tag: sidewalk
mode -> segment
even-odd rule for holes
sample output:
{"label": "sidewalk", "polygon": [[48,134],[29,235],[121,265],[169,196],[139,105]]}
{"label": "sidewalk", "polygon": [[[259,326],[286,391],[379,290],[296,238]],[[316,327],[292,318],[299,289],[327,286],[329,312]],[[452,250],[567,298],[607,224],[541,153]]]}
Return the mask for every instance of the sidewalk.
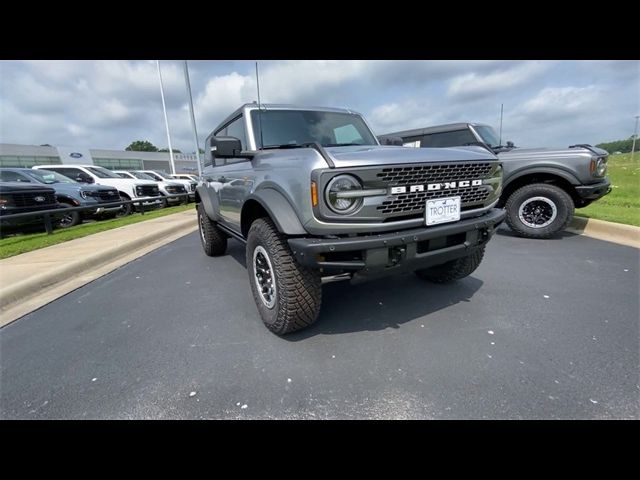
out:
{"label": "sidewalk", "polygon": [[115,269],[161,246],[196,230],[197,226],[195,210],[190,210],[102,232],[5,259],[0,260],[0,328],[6,324]]}

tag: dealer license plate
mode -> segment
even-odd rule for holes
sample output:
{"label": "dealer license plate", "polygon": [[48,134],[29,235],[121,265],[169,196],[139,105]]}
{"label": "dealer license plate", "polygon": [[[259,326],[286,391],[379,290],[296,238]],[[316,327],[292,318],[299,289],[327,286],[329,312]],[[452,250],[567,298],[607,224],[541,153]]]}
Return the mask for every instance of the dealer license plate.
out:
{"label": "dealer license plate", "polygon": [[444,223],[454,222],[460,220],[460,209],[461,199],[460,195],[455,197],[451,197],[427,200],[426,205],[426,225],[429,226]]}

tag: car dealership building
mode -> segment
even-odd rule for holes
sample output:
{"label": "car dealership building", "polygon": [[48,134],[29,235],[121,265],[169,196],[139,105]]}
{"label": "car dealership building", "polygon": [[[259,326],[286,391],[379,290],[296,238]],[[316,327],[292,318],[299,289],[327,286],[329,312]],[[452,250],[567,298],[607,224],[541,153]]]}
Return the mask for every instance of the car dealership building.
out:
{"label": "car dealership building", "polygon": [[[30,168],[35,165],[56,164],[93,164],[116,170],[157,170],[171,173],[170,156],[168,152],[149,152],[89,149],[76,147],[21,145],[0,143],[0,167],[23,167]],[[198,174],[198,157],[193,154],[174,153],[174,158],[176,173]]]}

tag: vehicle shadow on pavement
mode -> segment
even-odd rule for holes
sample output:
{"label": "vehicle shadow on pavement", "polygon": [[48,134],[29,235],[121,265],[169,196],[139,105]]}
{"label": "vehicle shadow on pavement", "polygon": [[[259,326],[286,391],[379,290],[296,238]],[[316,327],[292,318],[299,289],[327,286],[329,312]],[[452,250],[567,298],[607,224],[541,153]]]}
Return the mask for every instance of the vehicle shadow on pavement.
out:
{"label": "vehicle shadow on pavement", "polygon": [[551,238],[547,239],[530,239],[524,238],[519,236],[515,233],[506,225],[502,225],[496,230],[496,234],[501,236],[514,238],[524,240],[534,240],[538,241],[551,240],[562,240],[565,238],[569,238],[579,236],[579,234],[566,231],[562,231],[557,235]]}
{"label": "vehicle shadow on pavement", "polygon": [[[323,299],[319,318],[313,326],[287,335],[283,339],[290,341],[300,341],[316,335],[339,334],[364,331],[380,331],[390,328],[398,329],[403,324],[428,315],[461,302],[468,302],[483,285],[483,281],[471,276],[457,282],[445,285],[434,284],[421,279],[410,273],[390,277],[355,285],[346,280],[333,282],[323,285]],[[228,254],[241,265],[246,268],[244,247],[234,242],[229,245]],[[430,321],[423,318],[422,323]]]}
{"label": "vehicle shadow on pavement", "polygon": [[484,283],[473,276],[449,285],[436,285],[420,279],[412,274],[405,274],[356,285],[352,285],[347,281],[332,282],[323,286],[323,295],[322,308],[317,322],[309,328],[284,336],[287,341],[299,341],[316,335],[339,334],[366,331],[381,331],[389,328],[398,329],[403,324],[419,319],[422,323],[429,322],[429,318],[423,317],[461,302],[468,302]]}

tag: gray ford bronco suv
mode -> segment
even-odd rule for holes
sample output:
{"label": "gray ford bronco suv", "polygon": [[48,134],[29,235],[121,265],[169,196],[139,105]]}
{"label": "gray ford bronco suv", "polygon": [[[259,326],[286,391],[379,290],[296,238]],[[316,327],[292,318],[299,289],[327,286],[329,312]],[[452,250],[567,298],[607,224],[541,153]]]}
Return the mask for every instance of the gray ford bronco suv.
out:
{"label": "gray ford bronco suv", "polygon": [[355,282],[413,270],[420,278],[438,283],[453,281],[468,276],[479,266],[487,243],[506,214],[495,207],[501,191],[502,167],[494,154],[479,146],[444,149],[416,149],[399,146],[381,146],[362,116],[347,109],[254,104],[243,105],[223,121],[207,138],[203,176],[196,190],[196,204],[201,242],[208,256],[224,255],[229,236],[246,244],[246,263],[251,289],[263,322],[272,332],[282,335],[310,325],[317,319],[321,303],[322,278],[342,276]]}
{"label": "gray ford bronco suv", "polygon": [[531,238],[549,238],[555,236],[567,227],[573,218],[574,209],[586,207],[611,191],[610,180],[606,177],[608,152],[599,148],[584,144],[575,145],[565,148],[516,148],[511,141],[501,146],[499,137],[491,126],[477,123],[454,123],[381,135],[379,139],[383,144],[394,143],[393,139],[402,138],[400,144],[424,148],[480,145],[496,153],[503,166],[503,188],[498,207],[504,207],[507,213],[506,222],[513,231],[520,236]]}

